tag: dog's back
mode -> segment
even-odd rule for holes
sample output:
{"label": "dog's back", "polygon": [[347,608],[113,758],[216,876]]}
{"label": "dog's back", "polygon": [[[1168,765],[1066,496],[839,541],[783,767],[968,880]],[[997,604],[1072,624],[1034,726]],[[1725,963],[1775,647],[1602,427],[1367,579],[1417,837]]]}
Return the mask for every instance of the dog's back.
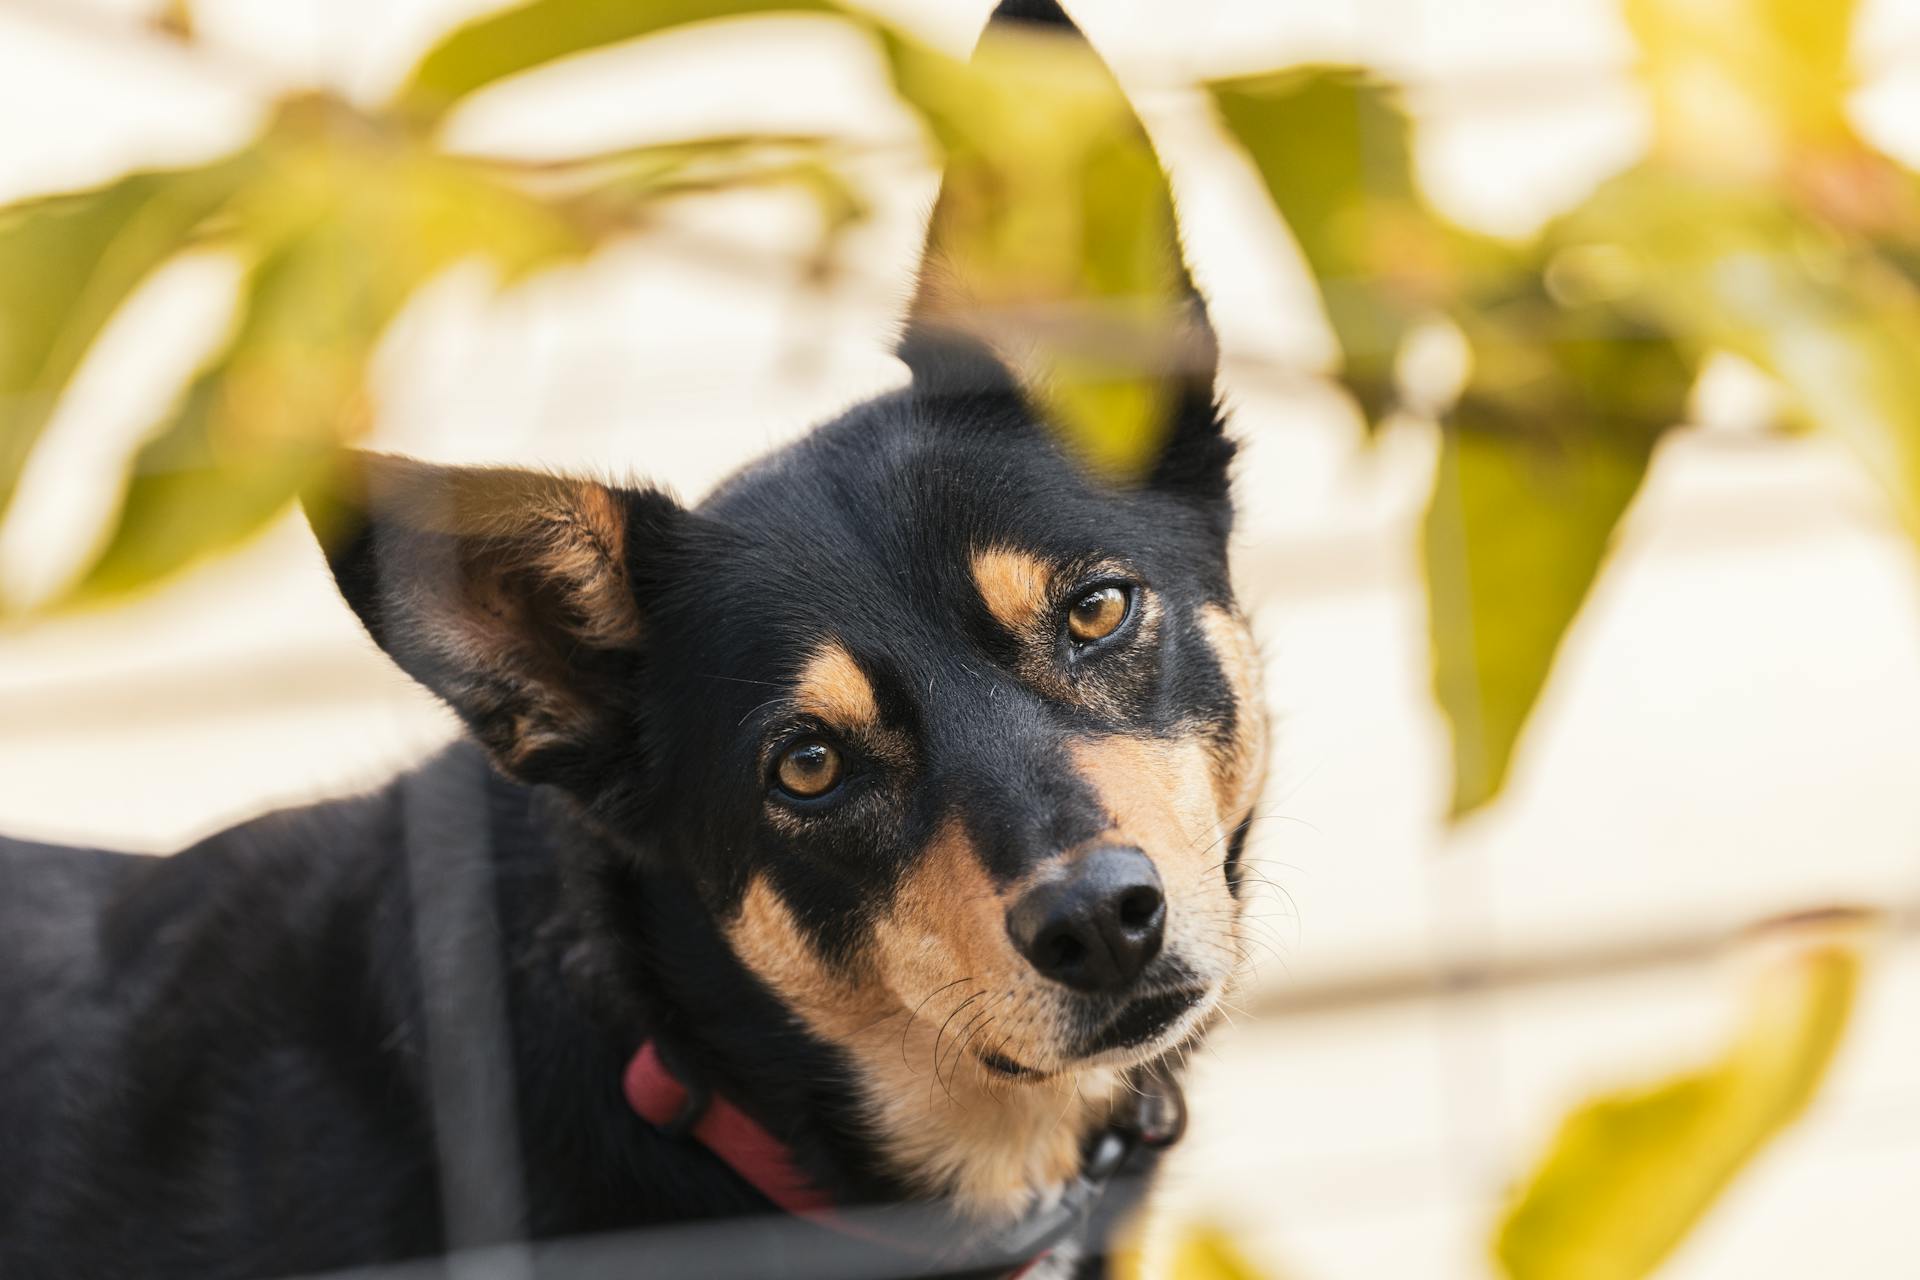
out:
{"label": "dog's back", "polygon": [[[633,1170],[660,1163],[618,1094],[619,1058],[608,1058],[562,986],[555,957],[553,827],[527,791],[494,775],[475,747],[459,744],[372,794],[267,814],[161,858],[0,839],[0,1277],[10,1280],[107,1276],[208,1277],[305,1273],[439,1252],[445,1243],[434,1080],[426,1050],[420,948],[451,943],[447,928],[422,930],[413,888],[444,899],[456,876],[497,903],[499,935],[479,942],[496,950],[512,1016],[503,1070],[519,1097],[499,1100],[522,1124],[522,1154],[545,1172],[528,1190],[525,1218],[488,1225],[543,1236],[606,1228],[638,1213],[683,1210],[670,1195],[642,1195]],[[739,1211],[741,1194],[658,1166],[721,1211]]]}
{"label": "dog's back", "polygon": [[102,932],[105,906],[142,867],[140,857],[0,838],[0,1026],[7,1030],[0,1043],[0,1145],[8,1154],[0,1164],[0,1239],[13,1239],[22,1231],[35,1184],[66,1155],[67,1134],[62,1124],[75,1091],[110,1058],[115,1041],[114,994],[107,977]]}
{"label": "dog's back", "polygon": [[[348,1136],[308,1132],[361,1109],[333,1106],[323,1094],[354,1074],[334,1058],[368,1041],[327,1024],[328,1008],[352,1009],[372,1027],[386,1012],[367,977],[376,959],[367,945],[381,895],[372,863],[392,803],[377,797],[270,815],[163,859],[0,839],[0,1150],[0,1272],[12,1276],[76,1274],[170,1274],[166,1225],[205,1229],[213,1213],[234,1240],[291,1225],[284,1215],[262,1212],[274,1181]],[[259,1149],[267,1133],[299,1134],[297,1145],[272,1153]],[[360,1135],[361,1151],[391,1151],[394,1134]],[[401,1073],[376,1065],[370,1093],[394,1087]]]}
{"label": "dog's back", "polygon": [[[35,1015],[39,1009],[70,1008],[72,999],[86,988],[99,960],[98,922],[101,906],[142,860],[140,856],[11,839],[0,835],[0,947],[4,947],[4,963],[0,963],[0,1017],[10,1027],[57,1023],[58,1019]],[[17,1037],[0,1038],[0,1070],[10,1074],[26,1067]]]}
{"label": "dog's back", "polygon": [[46,1140],[46,1117],[65,1091],[65,1084],[100,1048],[110,1026],[111,985],[105,981],[102,936],[103,907],[145,860],[130,855],[0,838],[0,1025],[8,1030],[0,1039],[0,1076],[8,1085],[0,1094],[0,1141],[15,1157],[0,1165],[0,1230],[4,1230],[10,1207],[21,1203],[23,1188],[12,1184],[42,1162],[34,1156]]}

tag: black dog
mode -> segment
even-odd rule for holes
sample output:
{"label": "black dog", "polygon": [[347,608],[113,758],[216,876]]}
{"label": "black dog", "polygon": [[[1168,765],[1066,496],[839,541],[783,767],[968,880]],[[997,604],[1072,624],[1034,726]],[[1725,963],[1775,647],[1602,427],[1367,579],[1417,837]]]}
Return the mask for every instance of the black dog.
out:
{"label": "black dog", "polygon": [[[474,738],[373,795],[263,817],[162,860],[0,841],[0,1277],[277,1276],[499,1245],[508,1264],[574,1275],[1092,1275],[1116,1217],[1179,1122],[1175,1064],[1210,1020],[1241,959],[1239,854],[1265,751],[1254,660],[1228,584],[1229,461],[1208,367],[1187,379],[1158,468],[1135,488],[1097,483],[1040,423],[990,344],[914,320],[902,348],[913,380],[742,472],[693,510],[653,490],[365,457],[347,497],[309,503],[342,593],[383,649],[462,716]],[[543,1245],[563,1237],[735,1218],[767,1225],[633,1235],[629,1251]],[[1053,6],[1027,0],[1002,15],[1065,23]]]}

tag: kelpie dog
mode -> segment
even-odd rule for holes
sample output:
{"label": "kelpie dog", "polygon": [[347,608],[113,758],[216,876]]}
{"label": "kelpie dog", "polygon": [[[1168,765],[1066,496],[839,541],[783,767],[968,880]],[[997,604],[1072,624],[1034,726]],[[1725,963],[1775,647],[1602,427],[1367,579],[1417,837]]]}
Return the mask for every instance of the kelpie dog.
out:
{"label": "kelpie dog", "polygon": [[[1165,449],[1142,484],[1096,480],[1042,424],[990,344],[910,318],[901,350],[912,379],[741,472],[691,510],[653,489],[363,457],[345,493],[309,503],[343,596],[394,661],[458,712],[473,738],[369,796],[264,816],[163,859],[0,842],[0,1274],[7,1278],[275,1276],[473,1250],[521,1275],[1097,1275],[1113,1224],[1182,1118],[1175,1074],[1240,964],[1241,851],[1265,753],[1255,660],[1228,581],[1229,466],[1203,306],[1190,302],[1207,367],[1183,377]],[[1066,23],[1050,0],[1008,0],[1000,19]],[[545,1241],[626,1232],[598,1254]],[[723,1219],[727,1229],[637,1230]]]}

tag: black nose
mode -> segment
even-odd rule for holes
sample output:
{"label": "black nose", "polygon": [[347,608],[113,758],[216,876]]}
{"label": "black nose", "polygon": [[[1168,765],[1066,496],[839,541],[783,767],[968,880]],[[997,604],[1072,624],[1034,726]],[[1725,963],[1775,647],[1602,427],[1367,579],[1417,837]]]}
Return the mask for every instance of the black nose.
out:
{"label": "black nose", "polygon": [[1137,848],[1105,847],[1090,851],[1071,864],[1065,875],[1027,891],[1006,915],[1012,940],[1039,973],[1081,991],[1119,991],[1131,985],[1162,948],[1166,911],[1161,882],[1154,863]]}

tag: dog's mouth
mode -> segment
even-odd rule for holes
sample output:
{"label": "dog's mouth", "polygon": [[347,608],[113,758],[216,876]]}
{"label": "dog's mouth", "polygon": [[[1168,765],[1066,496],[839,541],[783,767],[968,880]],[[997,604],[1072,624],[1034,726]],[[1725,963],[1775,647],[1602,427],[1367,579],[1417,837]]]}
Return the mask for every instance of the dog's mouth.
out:
{"label": "dog's mouth", "polygon": [[976,1055],[981,1063],[990,1071],[997,1075],[1010,1079],[1032,1080],[1040,1078],[1044,1074],[995,1052],[981,1051]]}
{"label": "dog's mouth", "polygon": [[1184,987],[1172,991],[1153,994],[1138,999],[1125,1006],[1082,1044],[1079,1054],[1086,1057],[1138,1048],[1160,1038],[1206,997],[1206,991],[1199,987]]}
{"label": "dog's mouth", "polygon": [[[1203,987],[1193,986],[1150,994],[1127,1003],[1078,1045],[1071,1057],[1081,1061],[1112,1055],[1119,1055],[1151,1045],[1155,1046],[1207,999],[1208,991]],[[1036,1069],[998,1052],[978,1050],[973,1054],[990,1073],[1008,1080],[1033,1081],[1046,1078],[1049,1072]]]}

